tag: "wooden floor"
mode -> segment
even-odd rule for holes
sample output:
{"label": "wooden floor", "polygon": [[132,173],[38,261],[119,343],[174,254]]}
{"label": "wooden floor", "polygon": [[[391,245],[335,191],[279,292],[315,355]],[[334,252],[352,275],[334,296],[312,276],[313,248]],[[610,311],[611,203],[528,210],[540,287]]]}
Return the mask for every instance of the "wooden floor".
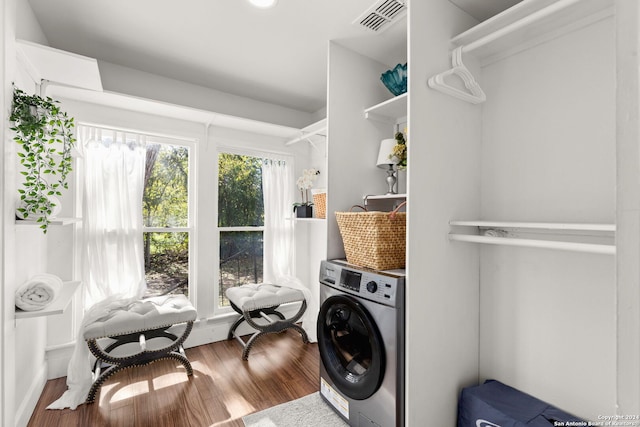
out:
{"label": "wooden floor", "polygon": [[319,389],[319,357],[317,344],[303,344],[298,333],[291,330],[285,332],[261,337],[251,351],[248,362],[241,361],[241,346],[235,341],[225,341],[187,349],[186,354],[193,366],[194,374],[189,380],[183,366],[177,362],[166,360],[159,361],[146,366],[127,369],[116,374],[104,384],[95,403],[81,405],[75,410],[45,410],[46,406],[58,398],[66,389],[66,377],[48,381],[29,423],[28,427],[62,427],[77,426],[84,427],[151,426],[158,427],[243,426],[242,416],[311,394]]}

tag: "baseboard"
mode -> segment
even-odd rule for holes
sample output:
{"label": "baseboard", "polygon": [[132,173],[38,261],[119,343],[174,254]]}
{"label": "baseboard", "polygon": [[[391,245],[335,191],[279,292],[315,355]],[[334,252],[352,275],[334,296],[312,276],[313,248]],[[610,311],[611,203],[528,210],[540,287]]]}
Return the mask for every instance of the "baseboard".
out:
{"label": "baseboard", "polygon": [[47,370],[46,366],[42,366],[35,376],[33,381],[26,394],[25,399],[17,405],[17,409],[15,417],[15,427],[26,427],[34,411],[40,397],[44,389],[47,379]]}

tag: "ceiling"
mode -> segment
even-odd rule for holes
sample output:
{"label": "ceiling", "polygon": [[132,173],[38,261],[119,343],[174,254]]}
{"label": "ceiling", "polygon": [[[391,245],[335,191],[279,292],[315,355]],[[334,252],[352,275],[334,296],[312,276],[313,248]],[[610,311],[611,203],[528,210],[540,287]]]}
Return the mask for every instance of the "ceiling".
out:
{"label": "ceiling", "polygon": [[[322,109],[326,104],[326,93],[328,40],[333,40],[391,67],[406,60],[406,18],[402,18],[385,30],[377,33],[352,23],[373,4],[376,0],[282,0],[272,9],[255,9],[245,0],[189,0],[182,2],[163,0],[120,0],[98,1],[76,0],[28,0],[50,46],[115,64],[258,100],[312,113]],[[516,0],[450,0],[482,20],[485,14],[495,14],[495,9],[513,4]]]}
{"label": "ceiling", "polygon": [[450,0],[451,2],[459,7],[478,20],[483,21],[493,16],[518,3],[523,0]]}

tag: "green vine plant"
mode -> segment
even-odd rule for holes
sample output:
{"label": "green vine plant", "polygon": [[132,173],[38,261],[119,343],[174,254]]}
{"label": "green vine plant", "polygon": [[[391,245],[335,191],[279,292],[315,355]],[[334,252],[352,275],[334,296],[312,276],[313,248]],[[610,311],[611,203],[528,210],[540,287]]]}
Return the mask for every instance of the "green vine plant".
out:
{"label": "green vine plant", "polygon": [[35,218],[46,235],[50,221],[50,217],[56,205],[49,196],[62,196],[61,190],[68,188],[67,178],[72,169],[72,160],[71,151],[76,141],[73,135],[74,119],[59,109],[58,102],[48,97],[44,98],[37,95],[29,95],[14,86],[13,102],[10,119],[13,124],[11,128],[15,133],[14,139],[21,147],[17,154],[24,169],[20,173],[25,177],[19,190],[20,204],[17,209],[24,219]]}

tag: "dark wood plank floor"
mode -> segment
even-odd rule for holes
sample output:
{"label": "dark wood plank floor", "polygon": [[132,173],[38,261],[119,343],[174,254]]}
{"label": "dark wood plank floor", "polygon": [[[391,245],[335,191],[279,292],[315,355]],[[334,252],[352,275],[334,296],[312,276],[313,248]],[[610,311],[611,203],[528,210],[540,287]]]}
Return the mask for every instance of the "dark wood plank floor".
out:
{"label": "dark wood plank floor", "polygon": [[319,389],[319,357],[317,344],[303,344],[298,333],[290,330],[285,332],[261,337],[251,351],[248,362],[242,361],[240,344],[235,341],[225,341],[187,349],[186,354],[193,366],[194,374],[189,380],[181,363],[168,360],[159,361],[146,366],[127,369],[116,374],[104,384],[95,403],[81,405],[75,410],[45,410],[46,406],[58,398],[66,389],[66,377],[48,381],[29,423],[28,427],[67,427],[71,426],[92,427],[146,426],[163,427],[192,426],[243,427],[242,416],[311,394]]}

